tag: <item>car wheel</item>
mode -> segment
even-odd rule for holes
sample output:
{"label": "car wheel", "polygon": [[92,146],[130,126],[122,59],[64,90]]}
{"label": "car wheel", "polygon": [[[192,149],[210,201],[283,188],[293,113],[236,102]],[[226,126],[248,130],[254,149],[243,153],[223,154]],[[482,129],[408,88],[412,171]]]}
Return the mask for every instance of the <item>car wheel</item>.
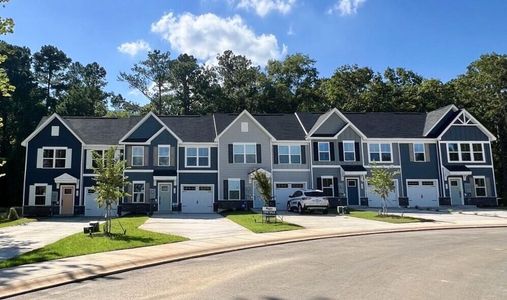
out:
{"label": "car wheel", "polygon": [[329,214],[328,213],[328,211],[326,208],[325,211],[324,209],[322,213],[325,215]]}
{"label": "car wheel", "polygon": [[300,205],[302,204],[298,204],[298,213],[300,214],[304,214],[304,210],[302,206]]}
{"label": "car wheel", "polygon": [[292,211],[292,208],[289,201],[287,204],[287,211],[290,212]]}

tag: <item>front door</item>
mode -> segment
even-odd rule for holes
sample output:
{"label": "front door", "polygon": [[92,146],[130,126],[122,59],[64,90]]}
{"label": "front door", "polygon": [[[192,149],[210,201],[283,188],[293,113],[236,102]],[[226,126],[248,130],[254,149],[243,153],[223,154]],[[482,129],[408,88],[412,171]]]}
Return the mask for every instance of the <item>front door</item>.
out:
{"label": "front door", "polygon": [[172,193],[171,188],[172,184],[168,183],[159,183],[158,186],[158,191],[159,211],[171,211],[172,209]]}
{"label": "front door", "polygon": [[74,186],[61,186],[60,188],[61,192],[60,197],[61,201],[60,202],[61,207],[60,214],[63,215],[73,215],[74,213],[74,200],[75,196],[74,190]]}
{"label": "front door", "polygon": [[453,179],[449,179],[449,186],[451,202],[451,205],[463,205],[463,190],[462,179],[460,178],[451,178]]}
{"label": "front door", "polygon": [[358,179],[346,179],[348,205],[359,205],[359,194]]}

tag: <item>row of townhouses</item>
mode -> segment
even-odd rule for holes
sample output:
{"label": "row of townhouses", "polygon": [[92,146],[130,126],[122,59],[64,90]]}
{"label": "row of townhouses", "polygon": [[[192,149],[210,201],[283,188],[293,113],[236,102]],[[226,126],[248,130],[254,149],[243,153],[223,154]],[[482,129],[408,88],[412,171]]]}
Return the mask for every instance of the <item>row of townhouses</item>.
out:
{"label": "row of townhouses", "polygon": [[95,152],[101,155],[112,146],[117,147],[118,154],[127,164],[125,174],[128,178],[128,197],[120,200],[119,209],[123,211],[205,213],[219,209],[261,207],[263,204],[251,174],[258,169],[271,177],[277,209],[285,210],[288,196],[298,189],[320,189],[329,197],[332,206],[339,205],[381,207],[381,198],[368,186],[368,177],[374,167],[387,167],[396,171],[395,190],[387,199],[390,207],[428,207],[474,205],[487,206],[498,205],[491,148],[495,137],[467,111],[451,105],[426,113],[398,113],[384,112],[362,113],[345,113],[332,109],[324,113],[252,114],[247,111],[237,114],[216,114],[201,116],[160,116],[150,113],[142,117],[118,118],[63,117],[56,114],[43,118],[34,132],[21,143],[26,147],[26,159],[23,202],[25,215],[101,215],[95,201],[93,165]]}

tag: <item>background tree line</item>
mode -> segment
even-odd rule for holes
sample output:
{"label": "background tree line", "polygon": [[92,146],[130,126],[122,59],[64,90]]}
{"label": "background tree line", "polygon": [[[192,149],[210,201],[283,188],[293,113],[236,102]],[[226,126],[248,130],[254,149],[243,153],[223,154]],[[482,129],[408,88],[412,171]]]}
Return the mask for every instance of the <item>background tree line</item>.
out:
{"label": "background tree line", "polygon": [[355,65],[339,66],[329,78],[320,76],[313,59],[303,54],[291,54],[280,60],[271,60],[264,68],[254,65],[247,57],[228,51],[218,55],[216,65],[210,66],[199,63],[193,56],[185,54],[174,57],[168,52],[156,50],[149,52],[145,58],[118,75],[118,79],[144,95],[150,101],[145,106],[135,103],[118,94],[106,90],[106,70],[96,62],[85,64],[74,61],[58,48],[48,45],[32,54],[29,48],[0,42],[0,55],[7,57],[1,66],[15,90],[0,97],[0,116],[4,121],[4,125],[0,130],[0,157],[5,157],[7,163],[4,167],[7,175],[0,179],[0,188],[2,195],[0,206],[21,205],[24,162],[24,148],[19,145],[34,129],[42,116],[56,112],[62,115],[81,116],[105,116],[126,117],[130,115],[143,114],[151,110],[159,114],[203,114],[217,112],[239,112],[245,109],[259,113],[291,113],[295,111],[325,111],[332,107],[345,111],[393,111],[426,112],[451,103],[467,109],[494,133],[500,139],[493,146],[499,191],[507,196],[507,168],[503,168],[507,159],[507,55],[485,54],[468,66],[465,73],[447,82],[425,77],[405,68],[388,68],[382,72]]}

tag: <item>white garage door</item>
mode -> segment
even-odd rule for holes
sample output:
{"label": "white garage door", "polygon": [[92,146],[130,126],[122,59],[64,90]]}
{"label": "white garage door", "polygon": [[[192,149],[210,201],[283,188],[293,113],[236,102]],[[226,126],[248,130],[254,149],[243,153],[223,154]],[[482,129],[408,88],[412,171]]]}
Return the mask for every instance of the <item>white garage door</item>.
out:
{"label": "white garage door", "polygon": [[[90,187],[86,187],[85,190],[84,200],[85,206],[85,216],[104,217],[105,215],[105,209],[103,208],[99,208],[96,199],[97,199],[97,195],[94,190],[94,189]],[[117,206],[116,204],[112,206],[112,214],[115,215],[117,214]]]}
{"label": "white garage door", "polygon": [[407,180],[407,196],[409,200],[409,206],[412,207],[418,206],[419,207],[435,207],[439,206],[438,199],[438,186],[436,180]]}
{"label": "white garage door", "polygon": [[181,195],[182,213],[213,213],[214,185],[182,185],[181,191]]}
{"label": "white garage door", "polygon": [[304,189],[306,184],[304,183],[275,183],[275,189],[274,193],[276,204],[277,210],[286,210],[287,202],[289,200],[289,196],[293,194],[296,190]]}
{"label": "white garage door", "polygon": [[[382,207],[383,200],[382,199],[379,194],[375,192],[373,187],[368,184],[367,183],[367,188],[368,206],[371,207]],[[387,206],[390,207],[399,207],[398,188],[398,180],[392,180],[395,184],[395,190],[389,194],[386,200],[387,200]]]}

